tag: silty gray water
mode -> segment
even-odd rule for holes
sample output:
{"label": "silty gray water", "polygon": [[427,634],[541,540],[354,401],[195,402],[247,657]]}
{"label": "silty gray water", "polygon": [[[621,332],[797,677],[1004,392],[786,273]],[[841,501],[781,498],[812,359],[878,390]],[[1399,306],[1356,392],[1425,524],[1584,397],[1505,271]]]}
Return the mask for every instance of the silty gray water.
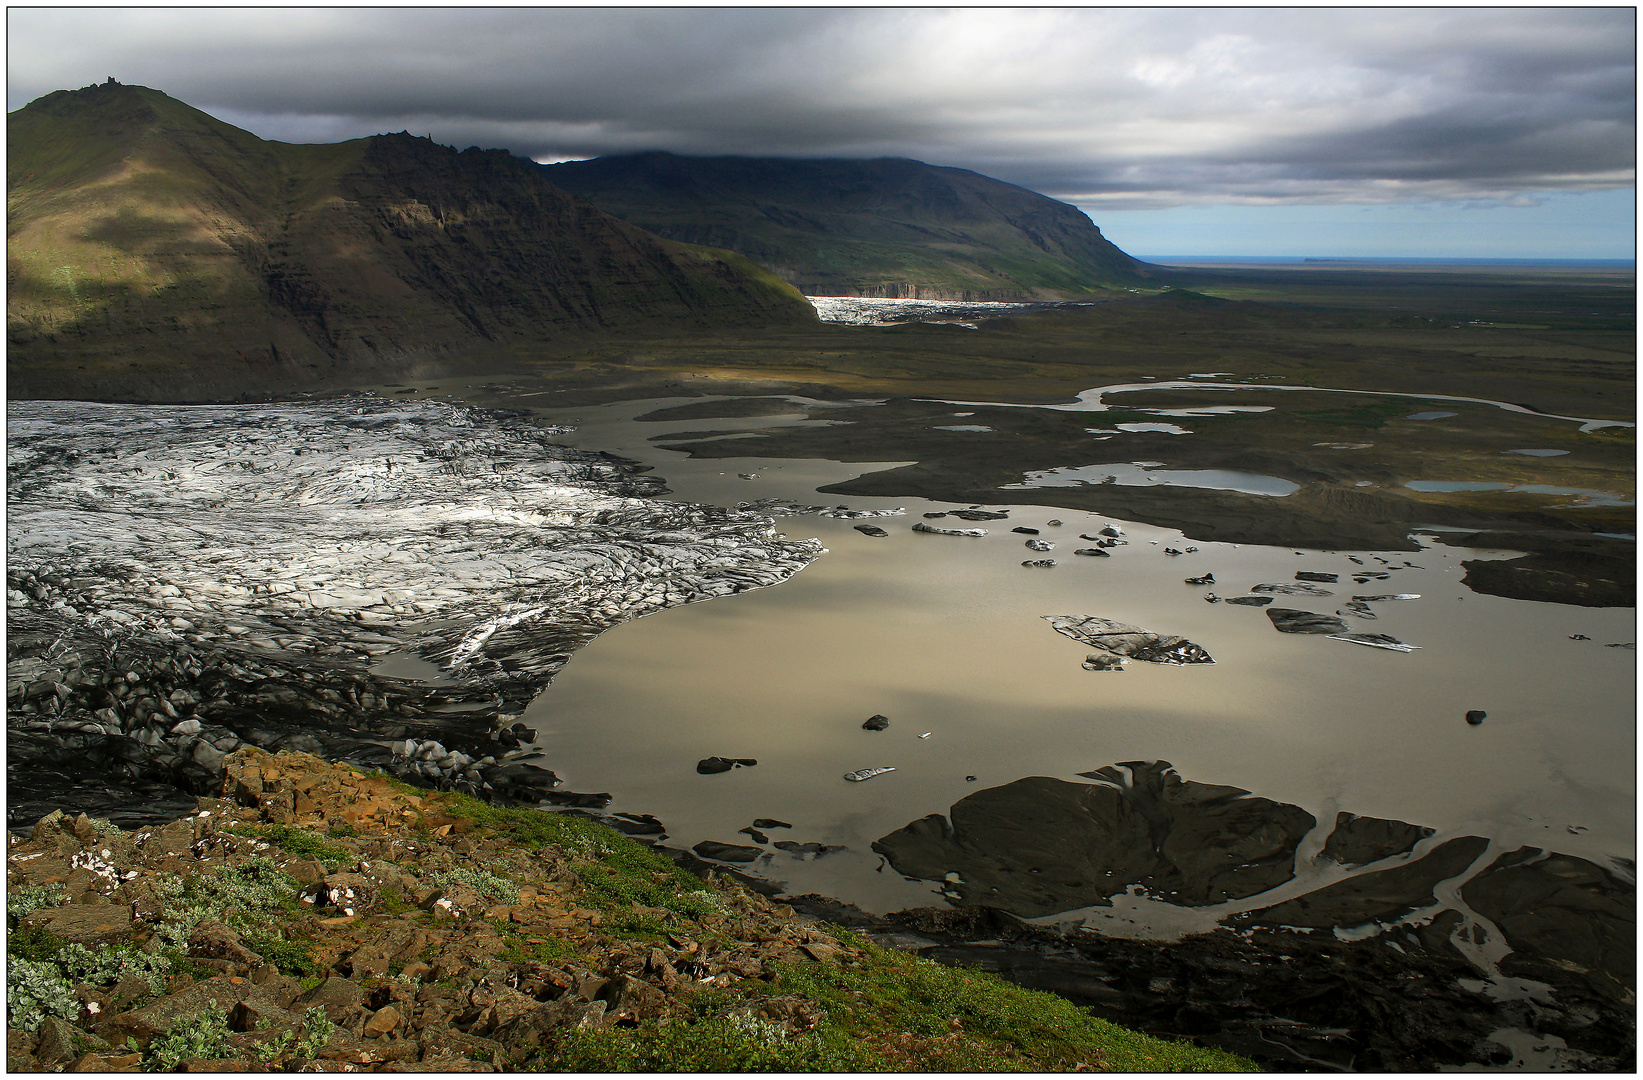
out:
{"label": "silty gray water", "polygon": [[[1239,786],[1332,820],[1337,809],[1491,837],[1503,846],[1548,846],[1602,863],[1634,853],[1633,652],[1603,646],[1633,640],[1633,610],[1565,607],[1475,594],[1460,584],[1462,559],[1505,555],[1431,544],[1425,551],[1357,555],[1198,542],[1140,522],[1117,522],[1129,543],[1098,559],[1072,555],[1109,518],[1017,503],[1003,522],[935,522],[988,528],[982,539],[913,534],[922,513],[955,508],[919,499],[849,499],[852,508],[906,508],[907,516],[875,519],[891,536],[865,537],[847,521],[806,516],[779,519],[790,537],[819,537],[830,552],[781,587],[659,613],[615,628],[581,651],[526,714],[550,763],[575,790],[612,792],[614,809],[659,815],[679,847],[705,840],[735,842],[757,816],[793,822],[773,838],[839,846],[821,856],[774,853],[750,867],[798,892],[822,892],[879,912],[932,901],[930,884],[905,882],[870,851],[871,842],[980,788],[1035,774],[1064,778],[1116,761],[1168,758],[1185,778]],[[565,440],[653,463],[679,499],[723,503],[772,497],[833,506],[816,488],[897,464],[751,458],[692,460],[651,440],[702,426],[699,420],[658,423],[633,419],[676,400],[546,412],[545,420],[577,426]],[[1292,581],[1297,569],[1340,573],[1333,597],[1284,597],[1285,604],[1331,613],[1354,593],[1420,593],[1420,601],[1373,604],[1378,620],[1354,625],[1422,646],[1407,656],[1315,637],[1277,634],[1259,608],[1211,604],[1182,579],[1214,573],[1216,593],[1235,596],[1257,583]],[[1091,614],[1193,639],[1215,656],[1215,665],[1088,672],[1079,665],[1089,648],[1053,633],[1041,615]],[[1016,525],[1038,528],[1058,566],[1036,570]],[[710,755],[757,758],[757,767],[701,777],[694,763]],[[720,429],[810,422],[797,415],[715,423]],[[872,765],[897,771],[852,784],[841,775]],[[1352,585],[1352,571],[1388,571],[1390,580]],[[893,719],[883,733],[860,728],[876,712]],[[1465,711],[1482,708],[1489,722],[1469,727]]]}

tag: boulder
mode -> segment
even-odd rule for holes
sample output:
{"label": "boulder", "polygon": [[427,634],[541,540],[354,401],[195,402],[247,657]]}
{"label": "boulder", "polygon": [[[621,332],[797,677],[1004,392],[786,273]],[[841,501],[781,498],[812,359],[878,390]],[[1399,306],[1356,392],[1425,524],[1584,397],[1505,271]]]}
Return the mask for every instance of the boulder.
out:
{"label": "boulder", "polygon": [[1333,635],[1346,633],[1349,627],[1343,620],[1335,616],[1285,608],[1267,608],[1265,613],[1279,632],[1293,634]]}

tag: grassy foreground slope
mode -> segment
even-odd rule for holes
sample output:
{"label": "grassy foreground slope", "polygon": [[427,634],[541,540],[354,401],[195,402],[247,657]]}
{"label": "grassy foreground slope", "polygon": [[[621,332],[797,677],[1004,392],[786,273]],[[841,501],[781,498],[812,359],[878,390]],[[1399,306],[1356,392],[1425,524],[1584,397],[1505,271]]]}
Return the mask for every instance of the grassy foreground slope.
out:
{"label": "grassy foreground slope", "polygon": [[[498,809],[460,795],[420,791],[302,754],[242,751],[229,758],[225,799],[201,799],[199,814],[156,829],[124,833],[105,822],[52,814],[12,848],[8,883],[9,1065],[13,1071],[127,1069],[221,1071],[271,1067],[308,1071],[363,1068],[457,1072],[509,1069],[572,1071],[1231,1071],[1252,1067],[1234,1055],[1141,1035],[1101,1021],[1060,998],[1011,986],[996,977],[902,955],[762,898],[725,879],[695,879],[641,845],[595,822],[531,809]],[[90,854],[113,869],[106,876],[74,871]]]}
{"label": "grassy foreground slope", "polygon": [[551,181],[632,223],[668,238],[735,250],[778,274],[807,294],[979,300],[1056,299],[1084,296],[1143,282],[1152,270],[1119,250],[1076,208],[1023,188],[968,171],[905,159],[831,160],[688,156],[651,152],[540,166]]}
{"label": "grassy foreground slope", "polygon": [[815,317],[796,290],[737,255],[659,240],[553,188],[536,169],[503,151],[457,150],[401,133],[329,145],[293,145],[264,141],[154,90],[111,83],[44,96],[8,116],[8,321],[11,392],[14,396],[125,396],[204,400],[254,387],[307,386],[372,367],[396,370],[420,360],[480,355],[518,343],[559,342],[635,325],[660,330],[812,323]]}

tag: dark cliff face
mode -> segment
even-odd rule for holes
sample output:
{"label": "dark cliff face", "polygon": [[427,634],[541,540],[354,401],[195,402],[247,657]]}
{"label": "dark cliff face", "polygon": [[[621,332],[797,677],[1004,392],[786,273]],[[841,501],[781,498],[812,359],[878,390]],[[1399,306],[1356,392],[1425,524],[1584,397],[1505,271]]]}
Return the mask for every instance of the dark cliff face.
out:
{"label": "dark cliff face", "polygon": [[1136,283],[1147,276],[1147,268],[1112,245],[1080,210],[1040,194],[962,169],[939,167],[907,159],[805,160],[727,157],[701,158],[645,152],[541,167],[554,183],[635,224],[672,239],[730,248],[772,269],[807,293],[818,295],[878,295],[962,299],[1066,298]]}
{"label": "dark cliff face", "polygon": [[108,84],[44,97],[9,116],[8,367],[13,396],[92,396],[195,400],[407,370],[424,361],[457,362],[518,355],[534,346],[627,328],[717,328],[811,322],[815,314],[791,286],[735,255],[661,240],[553,187],[535,167],[503,151],[457,150],[404,134],[308,146],[266,142],[151,89]]}

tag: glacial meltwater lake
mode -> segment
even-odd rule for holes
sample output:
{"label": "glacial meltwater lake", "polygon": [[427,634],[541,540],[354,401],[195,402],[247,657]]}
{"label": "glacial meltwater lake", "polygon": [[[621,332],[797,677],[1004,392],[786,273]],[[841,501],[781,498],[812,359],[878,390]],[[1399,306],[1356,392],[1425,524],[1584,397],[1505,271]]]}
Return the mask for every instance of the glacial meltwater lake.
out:
{"label": "glacial meltwater lake", "polygon": [[[525,399],[545,421],[576,427],[561,441],[653,464],[678,499],[727,505],[769,497],[856,509],[905,508],[906,515],[859,522],[811,516],[777,517],[789,537],[818,537],[829,551],[782,585],[659,612],[615,627],[581,650],[523,717],[568,790],[612,793],[611,811],[657,815],[667,826],[669,846],[751,842],[741,831],[759,817],[792,823],[769,838],[830,846],[823,855],[771,852],[746,868],[797,893],[820,892],[877,912],[941,901],[931,883],[906,881],[870,849],[874,841],[984,788],[1035,775],[1064,779],[1120,761],[1167,759],[1185,780],[1233,786],[1308,810],[1326,831],[1340,810],[1492,839],[1492,852],[1533,845],[1579,856],[1622,872],[1635,851],[1634,650],[1615,646],[1635,641],[1634,609],[1563,606],[1476,594],[1461,584],[1463,560],[1510,555],[1446,546],[1416,527],[1421,552],[1327,552],[1196,541],[1148,524],[1035,505],[1027,476],[1005,521],[938,520],[933,526],[987,529],[983,538],[912,533],[922,514],[961,507],[922,500],[824,496],[815,489],[898,464],[752,458],[691,459],[654,438],[703,428],[702,420],[640,422],[634,418],[691,397],[559,410]],[[1353,631],[1388,634],[1420,649],[1403,654],[1313,635],[1278,633],[1260,607],[1205,602],[1205,593],[1238,597],[1259,583],[1294,583],[1297,570],[1341,575],[1330,596],[1280,595],[1276,605],[1332,614],[1355,595],[1418,594],[1419,599],[1370,603],[1376,620],[1346,619]],[[1088,646],[1054,632],[1043,615],[1093,615],[1191,639],[1213,655],[1215,664],[1174,667],[1134,662],[1124,671],[1084,671]],[[1100,558],[1073,554],[1109,522],[1129,541]],[[695,763],[709,756],[756,758],[757,766],[699,776]],[[798,416],[712,421],[717,430],[755,429],[802,421]],[[1055,549],[1031,552],[1015,526],[1035,528]],[[855,784],[842,775],[872,766],[895,769]],[[1116,483],[1149,483],[1143,469],[1130,465]],[[887,731],[862,730],[872,714],[890,717]],[[1249,491],[1239,476],[1199,481]],[[1357,585],[1350,575],[1367,569],[1389,577]],[[865,522],[891,534],[873,538],[852,528]],[[1054,568],[1024,568],[1022,562],[1053,557]],[[1466,723],[1468,709],[1488,712],[1481,726]],[[1213,586],[1184,584],[1212,572]]]}

